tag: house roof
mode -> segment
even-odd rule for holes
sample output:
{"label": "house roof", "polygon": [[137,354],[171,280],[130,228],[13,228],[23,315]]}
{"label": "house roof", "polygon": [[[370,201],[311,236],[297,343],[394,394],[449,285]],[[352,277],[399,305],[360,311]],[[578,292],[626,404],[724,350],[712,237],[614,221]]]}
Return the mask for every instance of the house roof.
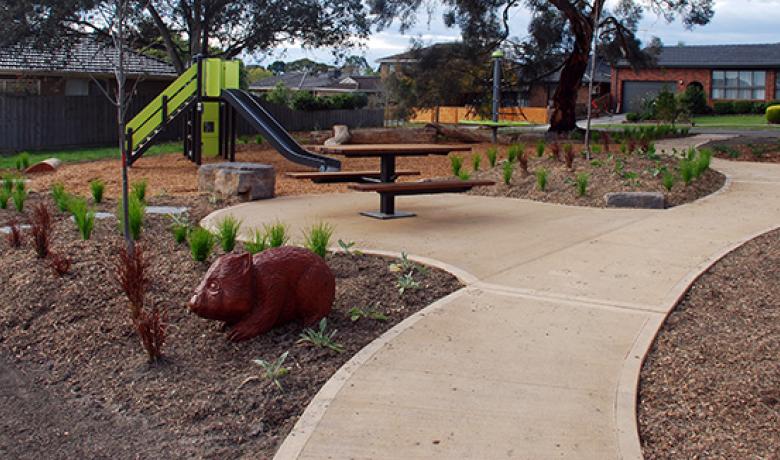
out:
{"label": "house roof", "polygon": [[[28,44],[16,44],[0,48],[0,74],[114,74],[114,64],[118,57],[117,49],[110,44],[100,42],[92,38],[83,38],[66,47],[58,48],[38,49]],[[175,67],[160,60],[129,51],[125,55],[127,72],[129,76],[143,76],[173,78],[177,76]]]}
{"label": "house roof", "polygon": [[[594,83],[611,83],[611,65],[606,61],[597,57],[596,60],[596,71],[594,77]],[[542,79],[542,81],[550,83],[557,83],[560,79],[561,70],[560,70]],[[588,65],[582,80],[584,83],[588,83],[591,75],[591,67],[592,59],[588,59]]]}
{"label": "house roof", "polygon": [[[655,66],[670,68],[780,68],[780,43],[773,44],[742,44],[720,45],[670,46],[662,47],[656,57]],[[618,67],[626,67],[630,65],[627,61],[623,60],[618,63]]]}
{"label": "house roof", "polygon": [[274,87],[281,82],[287,87],[295,90],[355,92],[364,92],[369,93],[382,91],[380,76],[345,75],[331,71],[318,74],[311,74],[307,72],[292,72],[264,78],[255,82],[250,83],[250,90],[266,90]]}
{"label": "house roof", "polygon": [[[386,63],[390,64],[394,63],[415,62],[418,60],[419,49],[412,49],[404,52],[380,58],[375,61],[379,64]],[[438,43],[425,47],[424,49],[446,48],[454,46],[460,46],[461,42],[447,42],[443,43]]]}

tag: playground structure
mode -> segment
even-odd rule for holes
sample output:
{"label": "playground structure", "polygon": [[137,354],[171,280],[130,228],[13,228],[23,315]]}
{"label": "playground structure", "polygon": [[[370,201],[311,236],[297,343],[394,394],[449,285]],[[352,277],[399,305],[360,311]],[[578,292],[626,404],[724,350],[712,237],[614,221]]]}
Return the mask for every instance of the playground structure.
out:
{"label": "playground structure", "polygon": [[184,156],[200,166],[203,156],[220,157],[235,162],[238,115],[243,118],[283,156],[290,161],[322,171],[339,171],[341,166],[338,160],[307,151],[274,119],[255,97],[239,88],[239,61],[197,57],[194,64],[181,75],[158,96],[127,123],[125,135],[125,161],[129,167],[142,156],[147,149],[157,141],[162,133],[169,129],[183,125]]}

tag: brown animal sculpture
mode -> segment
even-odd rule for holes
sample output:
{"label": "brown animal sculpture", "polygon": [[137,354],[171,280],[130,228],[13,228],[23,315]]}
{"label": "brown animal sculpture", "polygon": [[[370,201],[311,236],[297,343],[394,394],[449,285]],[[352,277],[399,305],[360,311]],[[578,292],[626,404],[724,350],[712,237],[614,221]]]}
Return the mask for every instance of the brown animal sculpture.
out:
{"label": "brown animal sculpture", "polygon": [[229,254],[221,257],[212,264],[188,305],[191,311],[203,318],[222,321],[232,328],[227,336],[230,341],[242,341],[264,334],[274,327],[295,320],[301,320],[306,325],[314,324],[327,315],[331,310],[335,295],[335,277],[323,259],[307,249],[292,246],[269,249],[253,256],[249,254]]}

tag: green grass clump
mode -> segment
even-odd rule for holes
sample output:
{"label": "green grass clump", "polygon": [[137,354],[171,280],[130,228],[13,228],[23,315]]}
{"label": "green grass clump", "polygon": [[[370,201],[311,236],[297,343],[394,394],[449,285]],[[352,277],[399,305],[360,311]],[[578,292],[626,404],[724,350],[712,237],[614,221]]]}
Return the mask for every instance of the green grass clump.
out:
{"label": "green grass clump", "polygon": [[51,193],[53,199],[56,205],[60,212],[66,212],[68,209],[68,203],[70,196],[65,190],[64,186],[61,182],[57,182],[52,184]]}
{"label": "green grass clump", "polygon": [[226,216],[217,222],[217,237],[223,251],[227,253],[231,252],[235,247],[236,239],[242,223],[241,221],[232,216]]}
{"label": "green grass clump", "polygon": [[243,244],[244,249],[251,254],[256,254],[268,249],[268,245],[266,233],[258,229],[254,229],[251,240]]}
{"label": "green grass clump", "polygon": [[140,201],[143,203],[146,203],[146,196],[148,183],[145,179],[140,181],[136,182],[131,185],[131,195],[135,196]]}
{"label": "green grass clump", "polygon": [[454,176],[459,176],[461,170],[463,165],[463,157],[462,157],[458,155],[454,155],[450,157],[451,169],[452,172]]}
{"label": "green grass clump", "polygon": [[7,209],[9,199],[11,198],[11,194],[4,188],[0,188],[0,209]]}
{"label": "green grass clump", "polygon": [[94,227],[95,219],[95,211],[89,208],[86,199],[79,197],[72,197],[68,203],[68,209],[72,215],[79,232],[83,240],[89,240]]}
{"label": "green grass clump", "polygon": [[586,173],[579,173],[576,177],[576,182],[577,196],[582,197],[586,195],[589,181],[589,175]]}
{"label": "green grass clump", "polygon": [[105,187],[105,183],[99,179],[95,179],[89,183],[91,194],[95,203],[98,204],[102,202],[104,194]]}
{"label": "green grass clump", "polygon": [[694,168],[694,174],[697,178],[707,170],[710,168],[711,161],[712,157],[712,151],[707,149],[703,149],[698,152],[698,154],[693,162]]}
{"label": "green grass clump", "polygon": [[539,140],[536,145],[536,154],[539,158],[543,157],[544,153],[546,149],[546,144],[544,140]]}
{"label": "green grass clump", "polygon": [[9,195],[12,193],[15,181],[16,181],[16,177],[10,174],[7,174],[3,176],[2,187]]}
{"label": "green grass clump", "polygon": [[496,147],[489,147],[486,152],[486,156],[488,160],[489,164],[491,168],[495,167],[496,163],[497,163],[498,151]]}
{"label": "green grass clump", "polygon": [[312,225],[308,230],[304,231],[304,246],[324,259],[326,257],[329,245],[334,232],[334,228],[332,225],[322,222]]}
{"label": "green grass clump", "polygon": [[[136,241],[140,239],[142,231],[145,214],[145,204],[135,195],[130,195],[128,202],[128,219],[130,234],[131,238]],[[123,203],[121,199],[118,204],[116,213],[119,223],[120,231],[123,231],[124,222]]]}
{"label": "green grass clump", "polygon": [[181,244],[185,242],[190,228],[190,224],[188,219],[186,215],[170,215],[173,222],[171,229],[174,239],[177,244]]}
{"label": "green grass clump", "polygon": [[265,225],[264,229],[269,249],[284,246],[289,240],[288,229],[286,225],[280,222],[270,225]]}
{"label": "green grass clump", "polygon": [[679,172],[682,179],[686,186],[690,184],[694,178],[695,174],[693,162],[687,159],[681,159],[678,165]]}
{"label": "green grass clump", "polygon": [[196,261],[203,262],[207,260],[212,251],[217,239],[211,232],[201,227],[197,227],[190,231],[188,239],[192,258]]}
{"label": "green grass clump", "polygon": [[477,153],[472,156],[472,165],[473,169],[475,172],[480,170],[481,162],[481,155]]}
{"label": "green grass clump", "polygon": [[503,167],[502,174],[503,180],[506,185],[510,185],[512,177],[514,170],[514,164],[509,161],[505,161]]}
{"label": "green grass clump", "polygon": [[525,146],[522,144],[512,144],[508,149],[507,153],[507,157],[510,163],[514,163],[517,161],[518,157],[524,154]]}
{"label": "green grass clump", "polygon": [[27,152],[23,152],[15,157],[15,165],[17,170],[22,171],[27,169],[30,165],[30,157]]}
{"label": "green grass clump", "polygon": [[665,189],[670,192],[675,184],[676,178],[674,174],[667,170],[662,173],[662,183]]}
{"label": "green grass clump", "polygon": [[464,170],[461,170],[458,175],[457,177],[461,180],[465,181],[470,179],[471,175],[468,171]]}
{"label": "green grass clump", "polygon": [[541,168],[535,172],[537,188],[541,191],[545,191],[547,186],[548,178],[548,172],[545,168]]}
{"label": "green grass clump", "polygon": [[14,204],[15,208],[19,212],[23,212],[25,202],[27,198],[27,192],[23,181],[18,181],[20,182],[16,182],[16,186],[13,191],[11,195],[12,200]]}

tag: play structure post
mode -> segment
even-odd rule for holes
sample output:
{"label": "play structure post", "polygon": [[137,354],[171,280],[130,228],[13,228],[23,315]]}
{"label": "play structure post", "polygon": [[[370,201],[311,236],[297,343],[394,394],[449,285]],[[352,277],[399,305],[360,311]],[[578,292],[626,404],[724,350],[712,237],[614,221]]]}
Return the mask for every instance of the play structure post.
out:
{"label": "play structure post", "polygon": [[499,118],[501,90],[501,63],[504,53],[500,50],[495,50],[491,56],[493,60],[493,89],[492,112],[492,119],[493,123],[492,130],[492,142],[497,144],[497,134]]}
{"label": "play structure post", "polygon": [[192,141],[193,155],[193,159],[197,166],[201,164],[202,143],[201,139],[202,129],[202,121],[201,116],[203,109],[202,93],[203,91],[203,62],[201,54],[194,57],[197,66],[196,87],[197,102],[196,102],[194,110],[192,127],[193,131]]}

